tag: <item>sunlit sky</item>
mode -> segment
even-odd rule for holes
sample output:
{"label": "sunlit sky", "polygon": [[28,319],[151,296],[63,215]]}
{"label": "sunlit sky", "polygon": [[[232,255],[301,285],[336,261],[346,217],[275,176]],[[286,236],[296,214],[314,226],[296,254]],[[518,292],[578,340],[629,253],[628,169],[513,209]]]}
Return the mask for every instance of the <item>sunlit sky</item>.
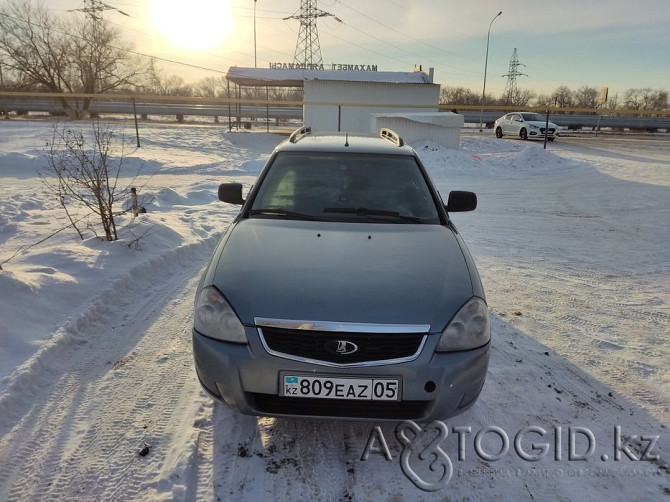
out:
{"label": "sunlit sky", "polygon": [[[504,12],[491,25],[486,91],[499,96],[504,89],[511,56],[516,47],[524,75],[517,80],[520,88],[548,94],[561,84],[575,89],[584,85],[594,87],[609,86],[611,96],[636,86],[670,90],[670,0],[536,0],[532,2],[513,0],[411,0],[320,0],[317,7],[340,18],[322,17],[317,21],[323,63],[376,64],[379,71],[412,71],[415,65],[435,68],[435,81],[444,85],[463,86],[481,93],[489,23],[500,10]],[[254,66],[254,0],[104,0],[107,4],[128,13],[129,18],[111,10],[105,13],[106,19],[120,28],[124,37],[135,44],[135,50],[155,56],[223,72],[231,66]],[[299,31],[299,21],[281,19],[299,13],[300,0],[257,0],[255,5],[257,67],[267,67],[270,62],[292,62]],[[218,73],[157,61],[165,73],[181,75],[188,83]],[[84,0],[49,0],[44,4],[59,14],[68,15],[66,10],[80,8]]]}

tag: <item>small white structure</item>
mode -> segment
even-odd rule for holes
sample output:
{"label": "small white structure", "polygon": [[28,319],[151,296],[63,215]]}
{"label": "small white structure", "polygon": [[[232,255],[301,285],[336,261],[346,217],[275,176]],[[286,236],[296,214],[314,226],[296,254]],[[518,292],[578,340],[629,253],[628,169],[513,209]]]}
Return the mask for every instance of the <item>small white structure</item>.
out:
{"label": "small white structure", "polygon": [[403,73],[399,72],[364,72],[355,76],[367,80],[355,80],[346,72],[326,72],[330,75],[319,75],[320,78],[309,79],[304,81],[304,107],[303,114],[304,124],[316,131],[337,131],[368,132],[370,125],[370,115],[381,113],[402,113],[437,112],[439,100],[439,85],[431,83],[428,76],[422,72]]}
{"label": "small white structure", "polygon": [[402,136],[405,141],[410,142],[422,139],[430,140],[450,148],[458,148],[460,129],[463,124],[463,116],[451,113],[438,113],[440,86],[433,83],[433,72],[426,73],[422,71],[405,72],[349,71],[315,70],[311,69],[247,68],[231,67],[228,71],[227,79],[241,86],[282,86],[303,87],[303,123],[314,131],[371,132],[377,133],[381,127],[389,127]]}
{"label": "small white structure", "polygon": [[460,131],[464,124],[464,116],[450,112],[440,112],[438,113],[395,113],[373,114],[370,120],[370,131],[374,133],[384,127],[391,129],[402,137],[404,141],[410,143],[420,140],[432,141],[447,148],[458,149],[460,140]]}

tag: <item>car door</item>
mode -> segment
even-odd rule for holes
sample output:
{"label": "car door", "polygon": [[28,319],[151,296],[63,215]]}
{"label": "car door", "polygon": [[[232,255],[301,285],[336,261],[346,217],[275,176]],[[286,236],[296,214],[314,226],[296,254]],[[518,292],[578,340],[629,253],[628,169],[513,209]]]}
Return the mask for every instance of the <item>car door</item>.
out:
{"label": "car door", "polygon": [[520,130],[523,125],[523,120],[520,114],[516,113],[510,114],[510,119],[508,123],[508,129],[507,133],[513,135],[518,135]]}
{"label": "car door", "polygon": [[502,121],[501,122],[501,127],[504,135],[505,134],[510,134],[510,132],[512,128],[513,120],[513,115],[515,115],[511,113],[504,116]]}

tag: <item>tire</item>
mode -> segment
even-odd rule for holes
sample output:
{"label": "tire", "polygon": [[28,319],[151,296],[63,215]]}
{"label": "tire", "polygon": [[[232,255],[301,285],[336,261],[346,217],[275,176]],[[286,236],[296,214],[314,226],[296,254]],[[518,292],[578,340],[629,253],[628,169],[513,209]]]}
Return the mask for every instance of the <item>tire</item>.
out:
{"label": "tire", "polygon": [[502,138],[503,136],[502,130],[501,127],[497,127],[495,131],[495,136],[498,138]]}
{"label": "tire", "polygon": [[555,138],[553,137],[549,137],[546,139],[550,142],[553,142]]}
{"label": "tire", "polygon": [[527,130],[524,128],[523,127],[520,131],[519,135],[522,140],[527,140],[528,138],[527,134]]}

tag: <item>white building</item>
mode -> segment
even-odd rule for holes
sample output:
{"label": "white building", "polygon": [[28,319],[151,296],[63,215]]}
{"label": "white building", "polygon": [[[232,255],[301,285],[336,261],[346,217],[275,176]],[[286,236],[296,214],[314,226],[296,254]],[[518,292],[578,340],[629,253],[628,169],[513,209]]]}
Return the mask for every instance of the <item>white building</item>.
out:
{"label": "white building", "polygon": [[[463,124],[463,116],[446,113],[438,113],[440,86],[433,83],[432,69],[428,74],[422,71],[407,72],[345,71],[230,67],[226,79],[241,86],[304,87],[303,123],[314,131],[378,132],[380,121],[385,123],[391,121],[403,130],[395,131],[409,140],[429,139],[453,148],[457,148],[460,128]],[[445,126],[457,129],[455,143],[453,139],[454,131],[445,130]],[[429,133],[422,132],[430,128],[436,129]],[[441,140],[447,134],[451,139]],[[416,138],[417,134],[428,136]],[[415,121],[412,114],[418,114]]]}

